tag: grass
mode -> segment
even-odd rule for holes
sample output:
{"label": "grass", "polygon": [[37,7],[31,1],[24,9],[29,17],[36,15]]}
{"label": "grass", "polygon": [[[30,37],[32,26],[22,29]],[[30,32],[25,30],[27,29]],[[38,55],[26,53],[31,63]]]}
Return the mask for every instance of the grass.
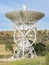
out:
{"label": "grass", "polygon": [[[7,62],[9,61],[5,62],[0,62],[0,65],[45,65],[45,58],[43,57],[38,57],[36,58],[31,58],[33,59],[29,58],[30,59],[26,58],[28,59],[17,60],[12,62]],[[1,59],[1,55],[7,56],[5,55],[11,55],[11,53],[10,52],[5,50],[5,44],[0,44],[0,57]],[[15,45],[14,46],[15,48]]]}
{"label": "grass", "polygon": [[[7,51],[5,48],[5,44],[0,44],[0,56],[3,55],[7,56],[8,55],[12,55],[11,51]],[[16,45],[14,44],[12,44],[12,45],[15,50]]]}
{"label": "grass", "polygon": [[10,52],[5,50],[5,44],[0,44],[0,55],[7,55],[12,54]]}
{"label": "grass", "polygon": [[[12,62],[7,62],[9,61],[5,62],[0,62],[0,65],[45,65],[45,58],[43,57],[38,57],[36,58],[31,58],[33,59],[29,58],[30,59],[26,58],[28,59],[17,60]],[[2,55],[7,56],[5,55],[10,55],[12,53],[10,52],[5,50],[5,44],[0,44],[0,56]],[[14,46],[15,48],[15,45]],[[0,58],[1,58],[2,57],[0,57]]]}
{"label": "grass", "polygon": [[38,57],[36,58],[31,58],[27,59],[29,58],[22,60],[18,60],[11,62],[7,62],[9,61],[5,62],[0,62],[0,65],[45,65],[45,58],[43,57]]}

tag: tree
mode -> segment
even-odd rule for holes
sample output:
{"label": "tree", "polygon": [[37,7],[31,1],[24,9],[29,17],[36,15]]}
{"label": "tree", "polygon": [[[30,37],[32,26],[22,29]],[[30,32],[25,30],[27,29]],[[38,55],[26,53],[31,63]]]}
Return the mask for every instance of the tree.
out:
{"label": "tree", "polygon": [[46,47],[45,46],[44,44],[40,43],[35,43],[37,44],[33,44],[33,46],[35,50],[37,55],[45,55],[45,51],[44,53]]}
{"label": "tree", "polygon": [[10,43],[9,41],[6,41],[5,49],[8,51],[11,51],[13,54],[13,47]]}

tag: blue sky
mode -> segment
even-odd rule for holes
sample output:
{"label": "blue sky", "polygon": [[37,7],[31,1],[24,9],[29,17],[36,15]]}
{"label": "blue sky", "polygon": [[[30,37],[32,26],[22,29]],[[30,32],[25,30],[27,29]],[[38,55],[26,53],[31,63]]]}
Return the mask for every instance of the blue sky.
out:
{"label": "blue sky", "polygon": [[35,11],[39,11],[44,13],[45,15],[44,19],[43,17],[39,22],[38,20],[37,27],[38,25],[37,29],[43,29],[41,30],[45,29],[49,29],[49,0],[0,0],[0,31],[7,30],[13,30],[12,23],[10,20],[5,17],[5,13],[9,12],[10,11],[16,10],[22,8],[23,5],[25,4],[26,5],[28,9]]}

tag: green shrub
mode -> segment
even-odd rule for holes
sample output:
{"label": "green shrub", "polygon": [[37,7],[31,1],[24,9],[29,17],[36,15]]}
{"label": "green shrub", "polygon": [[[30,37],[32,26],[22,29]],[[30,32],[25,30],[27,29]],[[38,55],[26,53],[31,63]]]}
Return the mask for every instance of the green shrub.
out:
{"label": "green shrub", "polygon": [[13,54],[13,47],[8,40],[7,42],[6,40],[5,48],[7,51],[11,51]]}
{"label": "green shrub", "polygon": [[44,56],[45,54],[45,48],[46,50],[45,44],[41,43],[35,43],[37,44],[33,44],[33,46],[35,50],[37,55],[40,56]]}

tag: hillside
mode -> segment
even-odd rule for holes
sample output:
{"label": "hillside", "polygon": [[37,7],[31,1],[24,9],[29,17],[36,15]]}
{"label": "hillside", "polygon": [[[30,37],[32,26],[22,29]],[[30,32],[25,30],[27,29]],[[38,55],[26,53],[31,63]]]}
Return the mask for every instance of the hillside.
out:
{"label": "hillside", "polygon": [[[37,39],[36,42],[39,43],[40,42],[45,43],[49,41],[49,30],[39,30],[36,32],[37,36],[36,35]],[[2,40],[3,43],[4,39],[5,41],[8,40],[13,40],[13,33],[14,35],[13,31],[4,31],[0,32],[0,41]],[[0,42],[0,43],[1,43],[1,42]]]}
{"label": "hillside", "polygon": [[49,30],[38,30],[37,33],[37,38],[36,42],[39,43],[39,42],[44,43],[49,43]]}
{"label": "hillside", "polygon": [[[12,53],[11,53],[16,46],[16,44],[14,42],[13,36],[14,32],[12,31],[3,31],[1,32],[0,33],[0,57],[7,57],[12,55]],[[42,51],[42,56],[44,52],[44,55],[46,51],[46,53],[49,52],[49,30],[39,30],[35,33],[37,34],[37,38],[36,43],[41,43],[46,44],[46,48],[44,47],[46,50],[45,49],[43,53]],[[40,46],[40,47],[38,45],[37,50],[43,50],[41,48],[44,48]],[[7,50],[8,48],[8,52]],[[47,44],[48,44],[48,45],[47,46]],[[39,47],[39,48],[38,49],[38,47]],[[40,56],[40,53],[39,54]]]}

